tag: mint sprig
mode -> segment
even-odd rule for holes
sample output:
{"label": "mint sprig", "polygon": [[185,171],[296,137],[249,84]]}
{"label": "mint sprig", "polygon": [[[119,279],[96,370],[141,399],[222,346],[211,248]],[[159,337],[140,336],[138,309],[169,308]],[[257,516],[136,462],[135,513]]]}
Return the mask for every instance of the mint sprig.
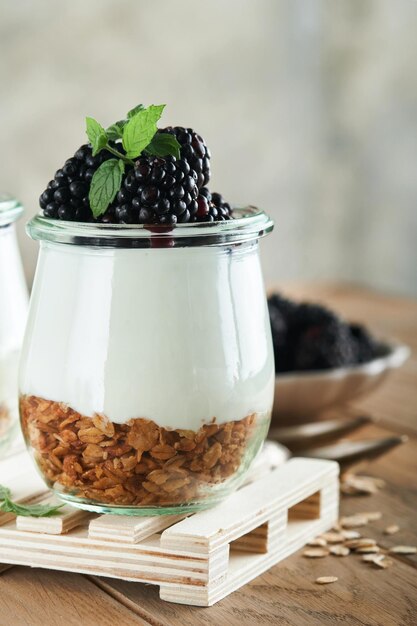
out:
{"label": "mint sprig", "polygon": [[[104,148],[117,158],[102,162],[94,174],[91,182],[89,196],[90,207],[95,218],[103,214],[114,199],[121,186],[125,165],[134,166],[134,160],[144,152],[149,155],[161,157],[170,155],[180,158],[180,145],[175,137],[167,133],[157,133],[157,124],[166,105],[152,105],[147,108],[140,104],[128,112],[126,118],[115,123],[105,129],[92,117],[86,117],[86,132],[92,147],[93,157]],[[112,142],[121,140],[125,153],[121,152]]]}
{"label": "mint sprig", "polygon": [[7,497],[11,497],[11,493],[10,489],[2,485],[0,485],[0,501]]}
{"label": "mint sprig", "polygon": [[0,505],[0,511],[5,512],[9,512],[19,516],[42,517],[48,517],[56,514],[58,510],[65,506],[64,504],[55,505],[35,504],[22,505],[12,501],[10,489],[0,484],[0,500],[2,501]]}

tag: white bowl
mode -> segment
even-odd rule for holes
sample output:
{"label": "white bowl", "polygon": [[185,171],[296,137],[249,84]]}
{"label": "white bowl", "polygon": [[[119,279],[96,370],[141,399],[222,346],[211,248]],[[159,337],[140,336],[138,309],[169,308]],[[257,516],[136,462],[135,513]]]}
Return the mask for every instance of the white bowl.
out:
{"label": "white bowl", "polygon": [[314,414],[336,405],[342,405],[360,395],[370,392],[382,383],[390,371],[401,366],[409,356],[411,351],[408,346],[395,343],[380,342],[381,355],[370,362],[334,369],[311,372],[292,372],[279,374],[276,378],[275,397],[273,412],[273,421],[283,423],[285,418],[289,418],[292,423],[308,421],[309,417]]}

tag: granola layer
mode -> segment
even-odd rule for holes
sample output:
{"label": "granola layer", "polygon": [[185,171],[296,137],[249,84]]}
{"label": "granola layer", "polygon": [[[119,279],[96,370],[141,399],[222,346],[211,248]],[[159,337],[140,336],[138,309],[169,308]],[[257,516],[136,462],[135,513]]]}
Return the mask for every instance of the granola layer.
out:
{"label": "granola layer", "polygon": [[64,492],[99,503],[118,505],[141,506],[168,506],[188,503],[205,498],[210,491],[209,487],[222,483],[236,474],[243,461],[245,453],[255,432],[256,414],[252,414],[240,420],[218,424],[214,421],[201,427],[198,431],[179,429],[166,429],[147,419],[135,418],[123,424],[112,423],[101,413],[87,418],[63,403],[51,401],[32,395],[20,397],[20,410],[23,433],[34,454],[40,469],[50,485]]}

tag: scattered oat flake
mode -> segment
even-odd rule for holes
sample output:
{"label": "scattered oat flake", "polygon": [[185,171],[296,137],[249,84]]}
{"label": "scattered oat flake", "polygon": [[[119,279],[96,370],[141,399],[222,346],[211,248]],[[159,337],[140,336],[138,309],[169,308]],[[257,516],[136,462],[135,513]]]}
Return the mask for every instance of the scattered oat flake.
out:
{"label": "scattered oat flake", "polygon": [[330,546],[329,550],[332,555],[339,556],[347,556],[351,553],[349,548],[345,546],[340,544],[335,544],[337,545]]}
{"label": "scattered oat flake", "polygon": [[320,537],[315,537],[317,538],[313,539],[306,544],[308,546],[320,547],[324,547],[328,544],[327,543],[325,539]]}
{"label": "scattered oat flake", "polygon": [[400,528],[397,524],[394,524],[390,525],[385,528],[384,533],[388,535],[392,535],[396,533],[400,530]]}
{"label": "scattered oat flake", "polygon": [[375,545],[371,545],[369,546],[362,546],[356,549],[355,551],[356,553],[365,554],[374,554],[380,552],[380,550],[379,546]]}
{"label": "scattered oat flake", "polygon": [[386,484],[384,480],[383,479],[371,476],[361,475],[360,478],[363,479],[367,479],[373,482],[379,489],[384,488]]}
{"label": "scattered oat flake", "polygon": [[385,569],[389,567],[393,564],[393,561],[392,560],[385,557],[384,557],[380,559],[375,559],[373,562],[376,566],[380,568]]}
{"label": "scattered oat flake", "polygon": [[366,554],[362,556],[362,561],[370,563],[375,566],[382,569],[386,569],[392,565],[393,561],[382,554]]}
{"label": "scattered oat flake", "polygon": [[342,534],[345,540],[356,539],[360,538],[362,536],[361,535],[358,531],[352,530],[341,530]]}
{"label": "scattered oat flake", "polygon": [[341,483],[340,486],[340,490],[343,495],[359,495],[359,493],[355,488],[350,485],[345,483]]}
{"label": "scattered oat flake", "polygon": [[413,546],[398,545],[393,547],[389,549],[389,552],[394,553],[407,555],[416,554],[417,552],[417,547]]}
{"label": "scattered oat flake", "polygon": [[359,496],[364,495],[372,495],[378,492],[378,490],[385,486],[385,482],[381,479],[369,476],[359,476],[351,474],[346,474],[342,477],[341,484],[341,490],[342,494],[347,495]]}
{"label": "scattered oat flake", "polygon": [[365,515],[359,514],[350,516],[342,517],[340,521],[342,527],[347,528],[353,528],[362,526],[367,525],[368,519]]}
{"label": "scattered oat flake", "polygon": [[358,476],[350,474],[346,474],[342,479],[341,484],[341,490],[344,495],[370,495],[374,494],[383,486],[379,479],[375,479],[374,477],[364,476]]}
{"label": "scattered oat flake", "polygon": [[376,521],[382,518],[382,513],[378,511],[374,512],[367,512],[360,514],[366,516],[368,522],[375,521]]}
{"label": "scattered oat flake", "polygon": [[321,558],[329,555],[329,550],[325,548],[319,547],[315,547],[317,548],[309,548],[305,550],[304,549],[303,555],[304,557],[311,558]]}
{"label": "scattered oat flake", "polygon": [[376,545],[376,541],[374,539],[368,538],[361,538],[357,539],[347,540],[344,545],[351,549],[355,550],[359,548],[374,546]]}
{"label": "scattered oat flake", "polygon": [[338,581],[338,577],[334,576],[323,576],[318,578],[317,578],[315,582],[318,584],[328,584],[333,583]]}
{"label": "scattered oat flake", "polygon": [[373,554],[366,554],[362,557],[362,561],[374,563],[377,561],[382,559],[383,557],[383,555]]}
{"label": "scattered oat flake", "polygon": [[328,531],[330,532],[321,533],[320,538],[324,539],[327,543],[342,543],[345,539],[342,533],[340,532],[336,532]]}

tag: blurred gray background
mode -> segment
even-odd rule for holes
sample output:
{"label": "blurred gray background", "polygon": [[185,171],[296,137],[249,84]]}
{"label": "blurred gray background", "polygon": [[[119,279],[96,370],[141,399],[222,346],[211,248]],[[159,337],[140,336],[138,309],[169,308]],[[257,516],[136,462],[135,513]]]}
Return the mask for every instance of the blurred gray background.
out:
{"label": "blurred gray background", "polygon": [[[164,122],[195,127],[212,149],[212,190],[221,192],[234,203],[251,203],[265,208],[276,219],[276,232],[263,243],[263,262],[267,284],[296,279],[344,279],[399,293],[417,294],[417,3],[411,0],[197,0],[73,0],[61,3],[54,0],[0,0],[0,118],[1,148],[0,190],[14,193],[25,205],[27,218],[37,211],[38,197],[55,171],[85,141],[84,117],[90,114],[107,126],[138,103],[167,103]],[[33,277],[38,246],[25,236],[23,222],[19,226],[19,237],[28,281]]]}

